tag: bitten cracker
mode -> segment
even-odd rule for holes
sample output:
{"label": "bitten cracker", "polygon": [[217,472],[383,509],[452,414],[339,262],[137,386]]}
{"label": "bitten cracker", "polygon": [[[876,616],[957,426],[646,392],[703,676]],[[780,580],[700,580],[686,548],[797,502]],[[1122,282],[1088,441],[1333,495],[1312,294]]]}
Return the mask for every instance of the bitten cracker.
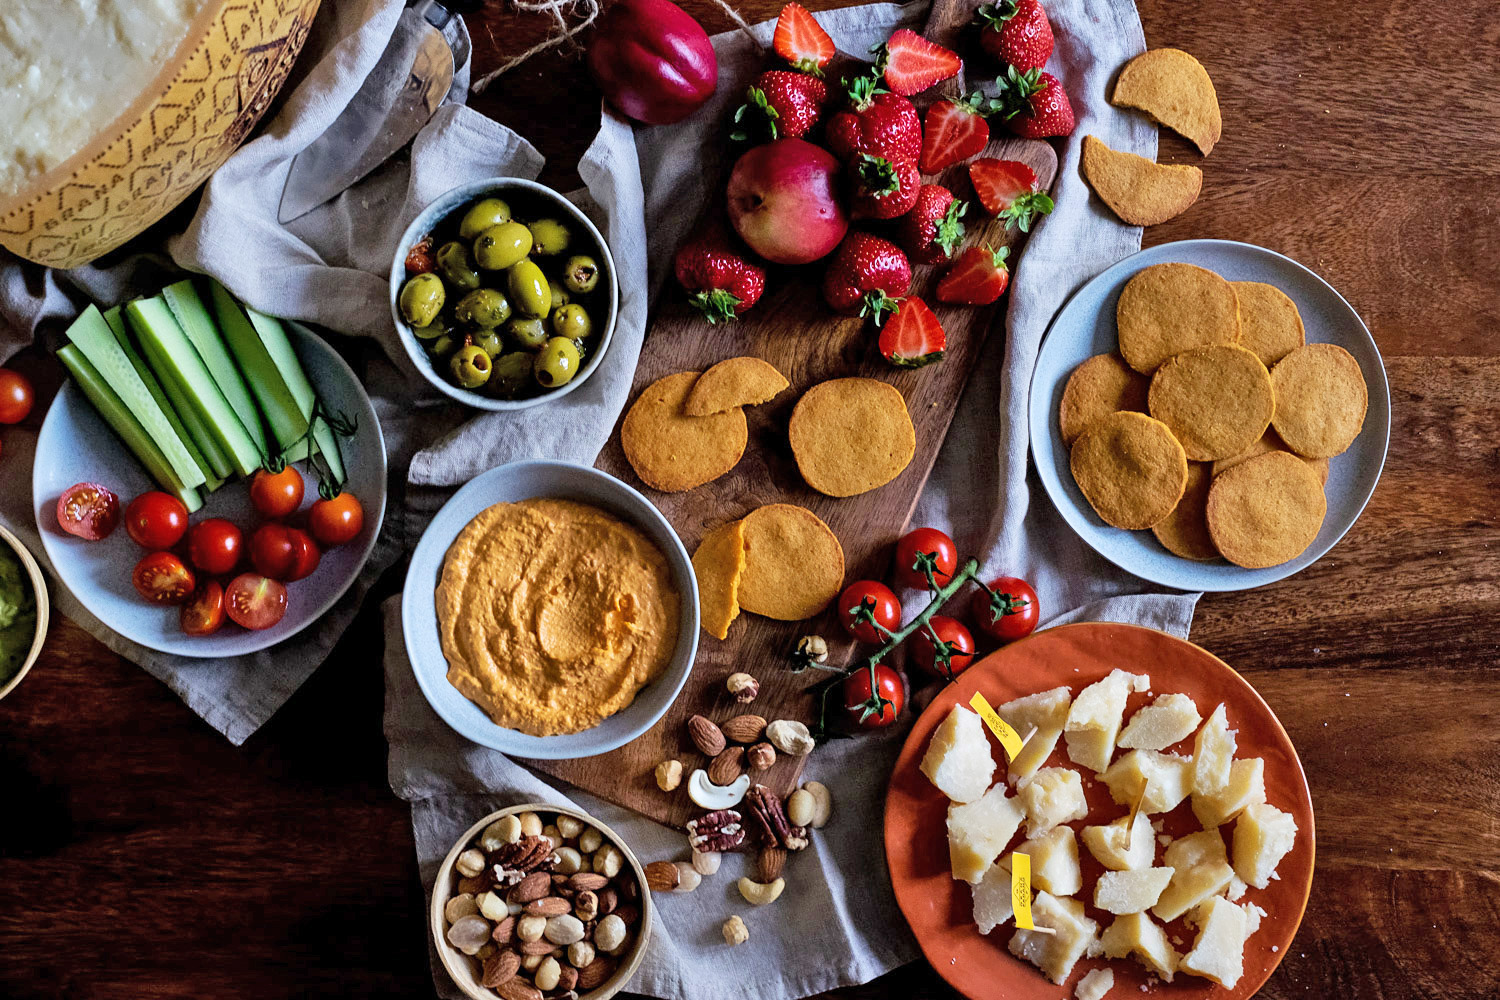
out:
{"label": "bitten cracker", "polygon": [[1152,379],[1147,402],[1150,414],[1167,425],[1182,444],[1189,460],[1212,461],[1243,454],[1262,437],[1272,418],[1273,406],[1271,379],[1265,367],[1253,353],[1235,345],[1215,345],[1178,354],[1160,366]]}
{"label": "bitten cracker", "polygon": [[1213,271],[1185,263],[1170,262],[1147,267],[1133,276],[1121,291],[1116,312],[1120,352],[1133,369],[1150,375],[1169,357],[1198,347],[1236,343],[1240,336],[1237,300],[1232,285]]}
{"label": "bitten cracker", "polygon": [[1305,327],[1295,303],[1283,292],[1274,286],[1258,282],[1232,282],[1238,301],[1240,316],[1240,345],[1254,352],[1269,370],[1289,353],[1305,343]]}
{"label": "bitten cracker", "polygon": [[1187,460],[1183,448],[1166,425],[1144,414],[1120,411],[1098,420],[1078,438],[1071,451],[1070,467],[1078,486],[1103,521],[1114,526],[1129,529],[1147,529],[1169,516],[1184,493],[1187,477]]}
{"label": "bitten cracker", "polygon": [[713,365],[702,374],[688,395],[683,411],[690,416],[705,416],[744,406],[752,406],[767,402],[788,386],[788,381],[774,366],[759,358],[745,356],[727,359]]}
{"label": "bitten cracker", "polygon": [[1317,343],[1306,345],[1290,353],[1276,365],[1270,374],[1277,402],[1273,425],[1287,445],[1298,454],[1308,458],[1329,458],[1342,453],[1352,444],[1362,428],[1368,405],[1368,389],[1358,362],[1349,352],[1334,344]]}
{"label": "bitten cracker", "polygon": [[716,527],[707,533],[692,556],[692,563],[698,587],[701,625],[710,635],[722,640],[727,637],[728,629],[739,613],[738,585],[747,560],[741,521],[736,521]]}
{"label": "bitten cracker", "polygon": [[1215,89],[1209,74],[1199,61],[1187,52],[1172,47],[1149,50],[1132,60],[1122,69],[1116,82],[1111,102],[1117,106],[1135,108],[1194,143],[1203,155],[1208,155],[1222,135],[1222,120]]}
{"label": "bitten cracker", "polygon": [[787,504],[771,504],[754,510],[741,521],[745,550],[745,564],[739,580],[737,598],[741,609],[775,619],[789,621],[807,619],[823,611],[841,590],[844,572],[844,554],[838,539],[823,521],[805,508]]}
{"label": "bitten cracker", "polygon": [[801,397],[793,411],[788,428],[790,443],[797,465],[808,485],[829,496],[846,497],[870,491],[894,479],[906,468],[915,453],[915,431],[902,394],[891,384],[870,378],[840,378],[816,384]]}
{"label": "bitten cracker", "polygon": [[1132,225],[1150,226],[1166,221],[1180,214],[1196,202],[1201,189],[1202,173],[1197,166],[1160,164],[1132,153],[1113,150],[1096,137],[1089,135],[1083,139],[1082,173],[1095,192],[1122,221]]}
{"label": "bitten cracker", "polygon": [[1207,519],[1212,540],[1225,559],[1245,568],[1266,568],[1287,562],[1301,554],[1316,539],[1326,514],[1326,498],[1316,472],[1297,456],[1282,452],[1270,452],[1235,466],[1214,479],[1208,496]]}
{"label": "bitten cracker", "polygon": [[1150,528],[1158,541],[1169,551],[1184,558],[1200,561],[1216,559],[1219,554],[1208,529],[1206,513],[1207,499],[1213,478],[1208,463],[1189,461],[1186,487],[1182,497],[1168,517]]}
{"label": "bitten cracker", "polygon": [[710,481],[730,471],[742,456],[749,436],[742,408],[700,417],[687,416],[682,407],[699,374],[689,371],[667,376],[646,387],[631,407],[622,424],[620,434],[624,455],[645,484],[663,492],[684,491]]}
{"label": "bitten cracker", "polygon": [[1129,367],[1119,355],[1114,353],[1097,355],[1086,360],[1076,367],[1067,381],[1059,407],[1059,425],[1064,442],[1070,446],[1094,420],[1118,411],[1146,412],[1150,380]]}

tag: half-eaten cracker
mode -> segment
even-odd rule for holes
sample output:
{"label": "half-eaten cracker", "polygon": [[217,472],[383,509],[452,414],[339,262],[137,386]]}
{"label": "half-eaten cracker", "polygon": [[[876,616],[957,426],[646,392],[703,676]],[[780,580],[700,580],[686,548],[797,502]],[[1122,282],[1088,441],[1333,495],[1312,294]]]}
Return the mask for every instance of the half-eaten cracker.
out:
{"label": "half-eaten cracker", "polygon": [[1116,106],[1135,108],[1194,143],[1203,155],[1207,156],[1222,135],[1222,120],[1215,89],[1207,71],[1197,59],[1187,52],[1173,48],[1162,48],[1148,51],[1127,63],[1118,76],[1111,101]]}
{"label": "half-eaten cracker", "polygon": [[646,387],[629,410],[621,426],[620,437],[625,456],[642,481],[663,493],[684,491],[710,481],[730,471],[742,456],[748,439],[748,428],[742,408],[695,418],[683,412],[684,403],[700,373],[689,371],[666,376]]}
{"label": "half-eaten cracker", "polygon": [[684,411],[688,416],[705,416],[744,406],[752,406],[767,402],[789,385],[788,381],[774,366],[759,358],[743,356],[723,360],[708,368],[693,387],[686,400]]}
{"label": "half-eaten cracker", "polygon": [[823,611],[837,596],[843,584],[844,554],[838,539],[823,521],[806,508],[787,504],[772,504],[755,509],[741,521],[746,561],[739,579],[737,598],[741,609],[775,619],[790,621],[807,619]]}
{"label": "half-eaten cracker", "polygon": [[1202,172],[1197,166],[1161,164],[1129,152],[1116,151],[1094,136],[1088,134],[1083,140],[1082,173],[1095,192],[1122,221],[1132,225],[1150,226],[1164,222],[1180,214],[1196,202],[1201,189]]}
{"label": "half-eaten cracker", "polygon": [[728,629],[739,613],[738,592],[739,581],[747,561],[741,521],[734,521],[714,528],[707,533],[692,556],[692,563],[698,586],[701,626],[711,635],[721,640],[727,637]]}

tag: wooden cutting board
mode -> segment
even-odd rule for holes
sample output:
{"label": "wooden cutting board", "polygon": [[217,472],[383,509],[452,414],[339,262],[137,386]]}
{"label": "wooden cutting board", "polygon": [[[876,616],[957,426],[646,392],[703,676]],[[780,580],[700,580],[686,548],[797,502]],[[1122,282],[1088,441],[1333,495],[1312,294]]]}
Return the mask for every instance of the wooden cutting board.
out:
{"label": "wooden cutting board", "polygon": [[[630,400],[659,377],[686,370],[700,371],[725,358],[748,355],[768,360],[788,378],[790,386],[769,403],[746,409],[750,437],[743,458],[730,473],[687,492],[662,493],[644,485],[624,457],[616,430],[595,465],[641,490],[662,511],[692,553],[707,530],[772,502],[805,506],[828,524],[844,546],[847,580],[887,577],[893,542],[904,532],[987,335],[1002,328],[1007,298],[984,308],[942,306],[931,294],[942,268],[915,267],[911,292],[932,304],[947,334],[947,352],[942,362],[915,370],[894,368],[876,350],[876,330],[866,321],[835,316],[820,299],[821,263],[802,268],[771,270],[764,298],[737,323],[709,326],[673,285],[663,295],[640,356]],[[828,675],[816,670],[797,675],[787,671],[788,655],[801,635],[816,632],[830,641],[830,662],[847,663],[855,653],[830,610],[802,622],[781,622],[742,612],[722,642],[702,632],[696,664],[675,704],[654,728],[623,748],[587,759],[527,762],[586,791],[678,828],[700,812],[682,789],[665,794],[655,785],[654,768],[665,759],[681,759],[687,773],[708,763],[686,736],[686,718],[698,713],[720,722],[742,712],[812,722],[814,707],[806,690]],[[816,383],[851,375],[884,380],[902,391],[916,431],[915,457],[898,477],[876,490],[851,498],[831,498],[809,488],[799,474],[787,438],[788,419],[801,394]],[[970,204],[965,244],[1010,245],[1013,272],[1023,235],[994,224],[976,202],[962,162],[935,178]],[[980,155],[1025,161],[1033,168],[1043,191],[1051,188],[1058,164],[1052,147],[1043,141],[998,137]],[[980,0],[944,0],[933,7],[927,36],[951,45]],[[805,760],[780,756],[774,767],[754,778],[783,795],[795,788]],[[725,678],[734,671],[748,672],[760,680],[760,696],[749,706],[738,706],[725,690]],[[961,93],[962,79],[947,82],[942,93]]]}

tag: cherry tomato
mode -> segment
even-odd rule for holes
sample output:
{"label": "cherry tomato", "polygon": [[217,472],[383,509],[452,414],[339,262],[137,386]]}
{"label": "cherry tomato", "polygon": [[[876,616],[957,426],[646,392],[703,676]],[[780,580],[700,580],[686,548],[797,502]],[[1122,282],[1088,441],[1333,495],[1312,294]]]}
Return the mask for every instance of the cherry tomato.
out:
{"label": "cherry tomato", "polygon": [[260,526],[251,534],[249,548],[251,563],[259,574],[283,581],[292,570],[295,559],[297,544],[290,528],[280,523],[272,522]]}
{"label": "cherry tomato", "polygon": [[295,512],[301,505],[304,495],[304,479],[294,466],[286,466],[279,472],[273,473],[261,468],[255,473],[250,484],[250,497],[254,508],[266,518],[284,518]]}
{"label": "cherry tomato", "polygon": [[224,575],[233,571],[240,561],[243,547],[242,531],[230,521],[220,518],[212,518],[194,525],[188,533],[188,552],[191,563],[198,569],[206,573]]}
{"label": "cherry tomato", "polygon": [[180,624],[184,633],[195,636],[209,635],[215,632],[223,625],[225,619],[224,590],[217,581],[209,580],[198,586],[187,603],[182,606],[180,614]]}
{"label": "cherry tomato", "polygon": [[321,559],[321,551],[314,539],[304,531],[294,528],[288,528],[292,543],[292,558],[290,568],[284,579],[288,582],[303,579],[315,571]]}
{"label": "cherry tomato", "polygon": [[76,484],[64,491],[57,502],[56,513],[59,524],[65,531],[89,541],[98,541],[108,536],[117,526],[120,516],[119,500],[113,492],[98,483],[85,482]]}
{"label": "cherry tomato", "polygon": [[25,419],[31,411],[34,403],[34,392],[31,382],[22,374],[7,368],[0,368],[0,424],[15,424]]}
{"label": "cherry tomato", "polygon": [[863,667],[857,669],[842,682],[844,702],[849,724],[865,731],[884,727],[896,721],[904,707],[905,693],[902,677],[893,669],[882,664],[874,667],[876,690],[881,700],[878,711],[871,685],[870,669]]}
{"label": "cherry tomato", "polygon": [[193,593],[196,583],[195,576],[182,560],[170,552],[153,552],[142,559],[135,567],[132,576],[132,581],[135,588],[148,602],[164,605],[176,605],[184,603]]}
{"label": "cherry tomato", "polygon": [[878,581],[861,580],[850,584],[840,595],[837,604],[839,621],[847,633],[859,641],[875,644],[884,643],[886,636],[876,626],[892,632],[900,626],[902,607],[900,601],[891,589]]}
{"label": "cherry tomato", "polygon": [[1003,577],[990,581],[988,590],[982,589],[975,593],[971,602],[971,613],[977,628],[994,639],[1009,641],[1025,637],[1034,631],[1038,623],[1039,609],[1035,592],[1029,584],[1019,578]]}
{"label": "cherry tomato", "polygon": [[313,536],[324,545],[333,546],[344,544],[355,538],[363,528],[364,516],[360,502],[352,493],[341,492],[332,499],[320,499],[312,505],[309,515],[309,527]]}
{"label": "cherry tomato", "polygon": [[171,548],[179,542],[188,529],[188,510],[179,499],[161,491],[150,491],[139,496],[130,502],[125,513],[125,526],[131,538],[142,547],[153,551]]}
{"label": "cherry tomato", "polygon": [[931,528],[917,528],[902,536],[896,544],[893,577],[898,585],[926,591],[930,585],[920,566],[930,562],[936,584],[941,586],[950,581],[957,567],[957,549],[952,539],[941,531]]}
{"label": "cherry tomato", "polygon": [[[917,630],[908,641],[908,649],[912,657],[925,672],[944,678],[955,677],[970,665],[976,648],[972,634],[962,623],[953,618],[942,615],[933,615],[927,626]],[[948,655],[947,670],[943,668],[933,638],[934,633],[939,642],[943,643]]]}
{"label": "cherry tomato", "polygon": [[245,628],[255,630],[270,628],[279,622],[286,612],[288,600],[287,589],[282,583],[256,573],[245,573],[233,578],[225,593],[225,610],[230,619]]}

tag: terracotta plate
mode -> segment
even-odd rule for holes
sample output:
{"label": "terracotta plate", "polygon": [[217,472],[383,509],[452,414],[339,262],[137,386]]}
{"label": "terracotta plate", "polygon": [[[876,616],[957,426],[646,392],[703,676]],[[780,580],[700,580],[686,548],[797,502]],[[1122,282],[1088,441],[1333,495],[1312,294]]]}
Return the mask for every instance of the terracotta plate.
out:
{"label": "terracotta plate", "polygon": [[[1252,687],[1228,665],[1196,645],[1155,630],[1123,624],[1087,623],[1049,629],[1000,650],[971,667],[937,697],[917,721],[892,772],[885,812],[886,856],[897,901],[930,963],[951,986],[974,1000],[1013,995],[1034,1000],[1068,1000],[1078,980],[1093,968],[1113,968],[1117,982],[1110,996],[1137,996],[1149,977],[1135,960],[1082,959],[1064,986],[1054,986],[1032,965],[1014,957],[1006,950],[1014,925],[1003,924],[984,937],[973,924],[970,887],[951,878],[946,843],[946,797],[923,777],[918,766],[934,730],[958,700],[967,703],[977,689],[995,706],[1020,696],[1066,684],[1075,694],[1116,667],[1151,676],[1153,694],[1131,694],[1125,717],[1159,693],[1180,692],[1193,697],[1204,717],[1224,701],[1231,727],[1238,730],[1238,756],[1260,756],[1265,762],[1268,802],[1294,815],[1298,828],[1296,845],[1265,890],[1250,889],[1239,902],[1254,902],[1269,914],[1246,946],[1244,974],[1233,990],[1181,973],[1172,984],[1156,983],[1147,993],[1171,998],[1235,1000],[1251,997],[1265,983],[1294,938],[1308,900],[1315,856],[1314,823],[1309,789],[1294,748],[1278,720]],[[1073,828],[1111,821],[1129,810],[1112,802],[1104,783],[1084,777],[1090,814]],[[1085,888],[1076,896],[1085,902],[1088,915],[1106,927],[1112,916],[1091,906],[1092,888],[1103,868],[1080,846]],[[1187,802],[1165,816],[1164,832],[1178,837],[1199,829]],[[1194,934],[1180,919],[1165,926],[1179,953],[1190,949]],[[1048,765],[1068,765],[1062,740]],[[1191,753],[1192,736],[1168,752]],[[993,739],[992,748],[1003,775],[1005,757]],[[1233,824],[1221,828],[1229,846]]]}

